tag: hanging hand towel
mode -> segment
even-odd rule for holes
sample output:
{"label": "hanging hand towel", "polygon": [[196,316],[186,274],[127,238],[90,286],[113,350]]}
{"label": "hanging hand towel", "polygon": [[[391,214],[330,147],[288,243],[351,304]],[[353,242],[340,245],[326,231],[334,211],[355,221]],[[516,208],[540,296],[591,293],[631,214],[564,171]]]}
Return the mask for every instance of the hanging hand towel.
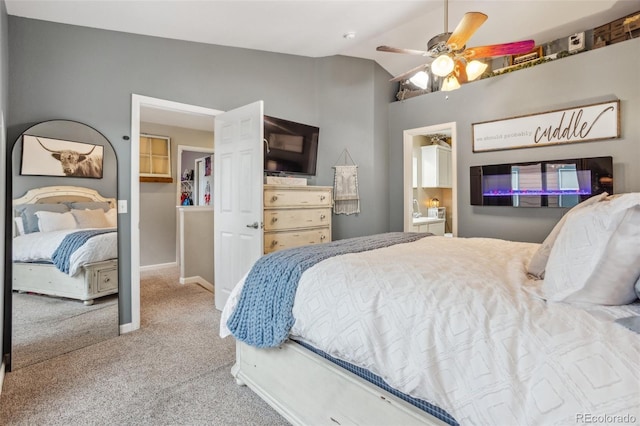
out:
{"label": "hanging hand towel", "polygon": [[360,213],[357,174],[357,165],[335,165],[334,195],[334,214],[344,214],[348,215],[353,214]]}

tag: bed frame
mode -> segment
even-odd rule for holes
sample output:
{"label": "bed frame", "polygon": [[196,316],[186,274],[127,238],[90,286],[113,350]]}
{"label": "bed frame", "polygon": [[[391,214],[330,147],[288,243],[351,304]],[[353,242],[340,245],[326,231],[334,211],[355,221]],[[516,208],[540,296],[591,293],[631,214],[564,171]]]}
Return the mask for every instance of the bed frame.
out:
{"label": "bed frame", "polygon": [[287,420],[295,425],[313,425],[389,424],[447,426],[444,422],[325,359],[296,343],[288,341],[278,348],[260,349],[236,341],[236,362],[232,369],[232,374],[239,385],[246,385],[257,394]]}
{"label": "bed frame", "polygon": [[[118,292],[118,266],[117,259],[85,265],[76,275],[72,277],[60,271],[52,264],[13,262],[13,291],[30,292],[59,297],[64,297],[83,301],[86,306],[94,303],[94,299],[116,293]],[[52,186],[32,189],[22,197],[13,200],[14,216],[16,216],[15,206],[27,204],[48,203],[57,203],[73,201],[92,201],[109,202],[112,208],[116,206],[116,200],[112,198],[106,198],[100,195],[96,190],[88,188],[71,186]]]}

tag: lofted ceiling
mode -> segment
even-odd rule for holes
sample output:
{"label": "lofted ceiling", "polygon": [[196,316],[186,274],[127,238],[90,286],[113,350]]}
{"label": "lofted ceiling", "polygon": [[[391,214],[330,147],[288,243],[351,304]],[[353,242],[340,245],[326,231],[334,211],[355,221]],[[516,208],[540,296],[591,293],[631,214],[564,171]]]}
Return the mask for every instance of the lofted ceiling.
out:
{"label": "lofted ceiling", "polygon": [[[5,0],[8,15],[111,30],[198,42],[312,57],[343,55],[374,60],[392,75],[397,75],[424,62],[424,58],[376,51],[378,44],[424,50],[429,39],[444,31],[445,0],[404,1],[366,0],[362,1],[336,0],[323,1],[305,0],[271,1],[165,0]],[[533,38],[539,44],[592,28],[640,10],[640,0],[450,0],[448,4],[448,28],[451,32],[466,11],[479,11],[488,15],[489,19],[473,36],[467,45],[474,46],[501,43]],[[343,37],[347,32],[356,32],[353,39]]]}

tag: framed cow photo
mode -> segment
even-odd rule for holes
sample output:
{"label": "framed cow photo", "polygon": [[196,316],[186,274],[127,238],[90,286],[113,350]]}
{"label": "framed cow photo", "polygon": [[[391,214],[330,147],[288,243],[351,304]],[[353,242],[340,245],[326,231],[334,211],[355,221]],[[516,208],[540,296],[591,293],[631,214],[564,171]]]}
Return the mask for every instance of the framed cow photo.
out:
{"label": "framed cow photo", "polygon": [[85,143],[54,139],[30,135],[23,135],[21,167],[21,175],[99,178],[103,178],[103,146]]}

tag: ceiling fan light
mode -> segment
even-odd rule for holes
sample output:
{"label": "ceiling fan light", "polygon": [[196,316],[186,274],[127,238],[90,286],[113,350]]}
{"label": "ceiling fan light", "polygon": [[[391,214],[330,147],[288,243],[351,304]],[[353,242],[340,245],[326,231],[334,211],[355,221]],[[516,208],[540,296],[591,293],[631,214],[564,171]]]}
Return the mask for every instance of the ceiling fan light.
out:
{"label": "ceiling fan light", "polygon": [[420,71],[417,73],[409,79],[410,82],[421,89],[426,89],[429,81],[429,75],[424,71]]}
{"label": "ceiling fan light", "polygon": [[480,61],[476,60],[473,60],[466,65],[466,70],[467,76],[469,81],[473,81],[482,75],[486,69],[487,69],[488,65]]}
{"label": "ceiling fan light", "polygon": [[436,58],[431,65],[431,71],[436,75],[440,77],[444,77],[448,75],[453,71],[454,67],[454,62],[452,58],[447,54],[443,54]]}
{"label": "ceiling fan light", "polygon": [[441,87],[441,91],[451,91],[460,88],[460,85],[456,77],[452,75],[451,75],[445,79]]}

